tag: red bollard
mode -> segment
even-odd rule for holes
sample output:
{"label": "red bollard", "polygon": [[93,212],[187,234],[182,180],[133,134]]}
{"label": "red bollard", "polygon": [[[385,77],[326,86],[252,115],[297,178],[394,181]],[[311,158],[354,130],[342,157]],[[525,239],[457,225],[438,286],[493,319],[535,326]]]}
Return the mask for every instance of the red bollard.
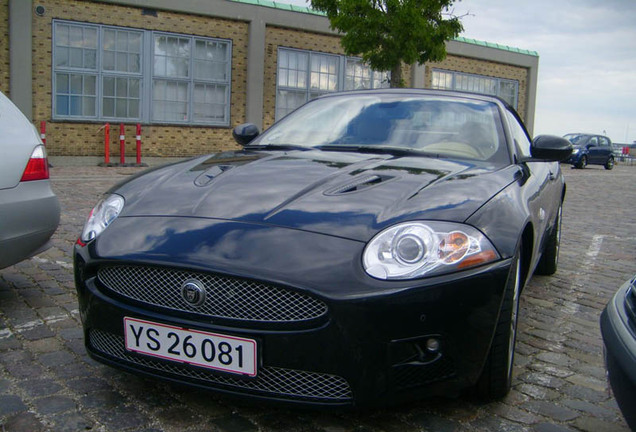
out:
{"label": "red bollard", "polygon": [[46,123],[45,121],[41,121],[40,124],[40,136],[42,141],[45,146],[46,144]]}
{"label": "red bollard", "polygon": [[125,142],[124,125],[122,122],[120,125],[120,162],[123,166],[125,163]]}
{"label": "red bollard", "polygon": [[136,164],[139,165],[141,164],[141,124],[138,123],[136,127]]}
{"label": "red bollard", "polygon": [[110,161],[110,124],[106,123],[104,127],[105,131],[104,146],[105,150],[105,156],[104,163],[109,165]]}

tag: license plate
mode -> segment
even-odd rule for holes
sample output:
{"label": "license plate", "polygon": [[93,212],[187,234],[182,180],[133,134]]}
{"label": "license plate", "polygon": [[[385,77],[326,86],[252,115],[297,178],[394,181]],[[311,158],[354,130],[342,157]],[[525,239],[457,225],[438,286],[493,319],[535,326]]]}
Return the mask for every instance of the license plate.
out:
{"label": "license plate", "polygon": [[134,352],[169,360],[252,377],[257,375],[257,345],[255,340],[248,339],[176,327],[133,318],[124,317],[126,349]]}

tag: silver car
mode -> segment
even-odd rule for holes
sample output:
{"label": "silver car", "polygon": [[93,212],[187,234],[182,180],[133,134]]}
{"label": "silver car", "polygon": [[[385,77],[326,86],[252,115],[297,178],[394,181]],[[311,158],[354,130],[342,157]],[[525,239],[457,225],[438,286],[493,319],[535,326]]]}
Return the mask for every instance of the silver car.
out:
{"label": "silver car", "polygon": [[0,91],[0,270],[46,250],[50,245],[50,238],[58,226],[60,215],[60,206],[57,198],[51,188],[49,177],[49,168],[45,148],[35,128],[16,106]]}

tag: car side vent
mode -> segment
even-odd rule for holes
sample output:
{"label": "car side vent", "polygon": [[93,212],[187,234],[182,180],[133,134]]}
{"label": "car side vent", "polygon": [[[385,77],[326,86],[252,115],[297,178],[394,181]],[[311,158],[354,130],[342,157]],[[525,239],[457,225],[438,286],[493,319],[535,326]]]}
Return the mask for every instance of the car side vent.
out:
{"label": "car side vent", "polygon": [[373,176],[362,177],[344,185],[333,188],[325,192],[326,195],[337,195],[355,192],[374,186],[387,181],[393,177],[375,175],[371,175]]}

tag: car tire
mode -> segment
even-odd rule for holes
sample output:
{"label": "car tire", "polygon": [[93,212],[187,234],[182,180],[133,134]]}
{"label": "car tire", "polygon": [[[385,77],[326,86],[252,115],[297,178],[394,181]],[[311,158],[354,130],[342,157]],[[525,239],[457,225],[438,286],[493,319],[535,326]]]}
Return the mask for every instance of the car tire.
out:
{"label": "car tire", "polygon": [[587,165],[587,156],[583,155],[580,160],[575,166],[576,168],[580,169],[584,169]]}
{"label": "car tire", "polygon": [[557,271],[561,236],[562,214],[562,205],[560,205],[557,214],[554,226],[549,235],[544,251],[535,271],[536,274],[548,276],[553,274]]}
{"label": "car tire", "polygon": [[474,389],[475,396],[481,401],[488,402],[504,398],[509,392],[511,387],[519,308],[519,300],[521,289],[521,268],[520,251],[520,246],[511,264],[511,269],[508,279],[500,313],[492,343],[483,369]]}
{"label": "car tire", "polygon": [[610,157],[605,164],[604,167],[607,170],[611,170],[614,168],[615,162],[613,157]]}

